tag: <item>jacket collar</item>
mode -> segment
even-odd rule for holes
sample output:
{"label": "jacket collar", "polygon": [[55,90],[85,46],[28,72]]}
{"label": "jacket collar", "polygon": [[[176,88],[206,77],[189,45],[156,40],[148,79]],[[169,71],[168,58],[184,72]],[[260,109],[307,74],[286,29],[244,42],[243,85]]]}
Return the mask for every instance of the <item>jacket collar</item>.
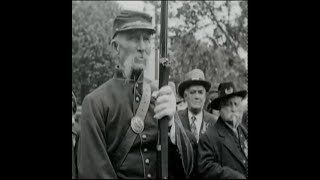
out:
{"label": "jacket collar", "polygon": [[[189,120],[188,112],[188,108],[187,108],[183,110],[179,114],[181,117],[182,125],[183,123],[184,127],[190,130],[191,130]],[[205,131],[206,129],[210,123],[210,119],[209,115],[206,111],[202,110],[203,118],[202,116],[201,128],[200,133],[206,132]]]}
{"label": "jacket collar", "polygon": [[123,70],[118,68],[116,68],[114,74],[113,78],[120,79],[128,80],[132,82],[135,82],[142,83],[144,78],[144,71],[140,71],[142,72],[138,75],[132,76],[131,75],[130,79],[128,79],[126,78]]}

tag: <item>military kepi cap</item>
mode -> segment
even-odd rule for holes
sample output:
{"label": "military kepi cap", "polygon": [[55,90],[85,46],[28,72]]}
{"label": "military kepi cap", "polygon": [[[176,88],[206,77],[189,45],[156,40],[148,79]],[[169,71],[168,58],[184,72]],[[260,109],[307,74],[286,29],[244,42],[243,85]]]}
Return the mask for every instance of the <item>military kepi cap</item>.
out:
{"label": "military kepi cap", "polygon": [[145,13],[135,11],[127,10],[123,10],[115,19],[113,25],[113,34],[112,39],[115,37],[118,32],[136,29],[142,29],[149,30],[152,32],[150,33],[155,33],[155,29],[152,25],[152,17],[149,15]]}

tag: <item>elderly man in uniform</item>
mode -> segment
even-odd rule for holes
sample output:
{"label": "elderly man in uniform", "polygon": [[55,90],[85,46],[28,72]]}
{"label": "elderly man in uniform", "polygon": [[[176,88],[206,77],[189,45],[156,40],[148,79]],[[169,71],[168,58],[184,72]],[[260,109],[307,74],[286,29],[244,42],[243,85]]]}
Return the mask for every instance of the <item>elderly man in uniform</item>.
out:
{"label": "elderly man in uniform", "polygon": [[[158,90],[157,86],[148,79],[144,77],[144,71],[148,65],[150,58],[151,46],[150,42],[151,36],[155,31],[152,25],[152,17],[144,13],[124,10],[115,18],[113,26],[113,35],[111,43],[112,47],[118,58],[118,64],[113,78],[102,85],[85,97],[82,106],[81,130],[78,151],[78,160],[79,178],[102,179],[146,179],[144,178],[152,179],[156,178],[157,164],[157,149],[156,151],[158,133],[157,131],[158,125],[157,121],[166,116],[169,118],[169,153],[173,153],[178,153],[179,162],[170,162],[171,159],[169,154],[169,162],[177,169],[169,170],[169,179],[175,176],[179,176],[188,179],[193,169],[194,152],[189,139],[176,112],[176,99],[173,91],[169,86],[165,86]],[[170,174],[173,170],[174,174]],[[177,175],[178,172],[183,173]]]}
{"label": "elderly man in uniform", "polygon": [[210,82],[205,80],[204,74],[202,70],[198,69],[194,69],[187,73],[183,82],[181,82],[178,88],[179,95],[184,98],[188,105],[186,109],[179,112],[179,116],[184,126],[187,130],[191,131],[198,143],[201,132],[202,135],[206,130],[209,125],[215,123],[216,121],[213,115],[209,113],[204,109],[204,105],[206,100],[206,94],[209,90],[211,86]]}
{"label": "elderly man in uniform", "polygon": [[243,108],[241,104],[242,99],[247,95],[247,91],[237,91],[233,83],[231,81],[226,83],[221,83],[218,88],[218,97],[211,104],[212,108],[215,109],[220,110],[220,116],[217,122],[214,126],[210,126],[200,139],[198,145],[198,170],[201,178],[208,179],[246,179],[248,176],[248,133],[241,123]]}

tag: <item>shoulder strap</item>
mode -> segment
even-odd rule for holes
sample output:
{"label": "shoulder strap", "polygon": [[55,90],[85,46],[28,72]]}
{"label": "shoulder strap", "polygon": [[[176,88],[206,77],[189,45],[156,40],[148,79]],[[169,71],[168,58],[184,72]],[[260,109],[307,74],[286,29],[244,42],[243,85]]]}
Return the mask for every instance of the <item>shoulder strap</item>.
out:
{"label": "shoulder strap", "polygon": [[[115,153],[111,158],[113,159],[114,167],[115,171],[117,172],[120,167],[125,159],[133,144],[138,134],[136,134],[132,129],[130,125],[122,141],[115,152]],[[135,116],[137,116],[140,118],[144,120],[146,116],[150,102],[151,94],[151,88],[149,84],[144,81],[143,84],[143,92],[141,101],[138,108]]]}
{"label": "shoulder strap", "polygon": [[127,130],[126,134],[121,143],[118,147],[114,154],[111,158],[113,159],[114,167],[115,172],[117,172],[124,160],[134,142],[137,136],[138,135],[134,133],[130,127]]}

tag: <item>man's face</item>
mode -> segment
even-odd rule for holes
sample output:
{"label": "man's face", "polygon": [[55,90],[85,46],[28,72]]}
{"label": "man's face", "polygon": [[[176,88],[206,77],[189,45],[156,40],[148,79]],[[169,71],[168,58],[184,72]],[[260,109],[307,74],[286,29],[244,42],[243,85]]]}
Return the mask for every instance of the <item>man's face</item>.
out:
{"label": "man's face", "polygon": [[144,30],[128,30],[130,31],[119,32],[116,38],[117,43],[118,41],[119,47],[119,51],[120,63],[123,67],[124,69],[127,74],[131,74],[132,70],[144,70],[148,65],[150,57],[151,49],[150,41],[151,39],[151,35],[150,31]]}
{"label": "man's face", "polygon": [[241,122],[242,115],[243,111],[243,109],[241,106],[241,104],[242,98],[238,96],[234,96],[236,97],[232,97],[226,100],[221,102],[221,104],[220,115],[223,120],[230,123],[234,126],[237,127]]}
{"label": "man's face", "polygon": [[206,91],[204,87],[200,85],[193,85],[195,86],[191,86],[185,90],[185,100],[188,104],[188,108],[191,112],[198,113],[202,110],[205,102],[206,96]]}

